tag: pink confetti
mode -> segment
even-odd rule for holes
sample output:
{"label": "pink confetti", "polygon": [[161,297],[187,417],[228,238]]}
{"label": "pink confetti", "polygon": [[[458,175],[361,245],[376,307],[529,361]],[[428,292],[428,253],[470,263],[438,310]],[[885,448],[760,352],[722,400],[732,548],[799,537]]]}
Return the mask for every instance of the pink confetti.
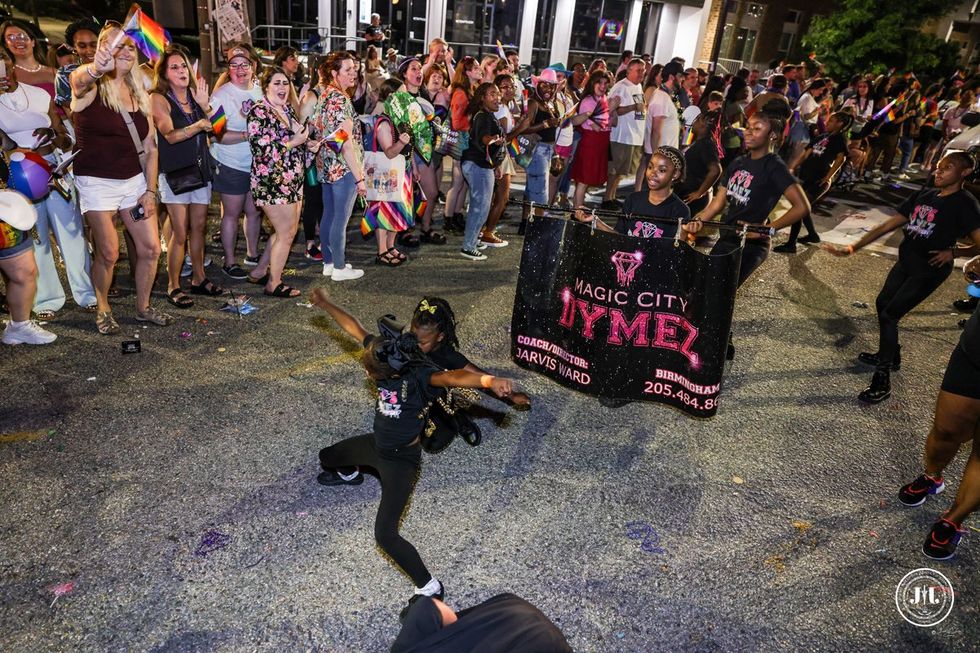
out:
{"label": "pink confetti", "polygon": [[65,583],[57,584],[50,587],[49,590],[53,593],[54,597],[50,607],[53,607],[57,599],[72,592],[74,587],[74,582],[67,582]]}
{"label": "pink confetti", "polygon": [[191,333],[187,331],[182,331],[184,332],[181,332],[179,337],[184,340],[186,340],[190,339],[192,335]]}
{"label": "pink confetti", "polygon": [[879,534],[875,531],[871,530],[873,531],[869,531],[869,535],[875,538],[879,538]]}
{"label": "pink confetti", "polygon": [[886,508],[887,504],[888,505],[886,501],[883,499],[881,499],[879,503],[879,508],[882,509]]}
{"label": "pink confetti", "polygon": [[309,514],[308,511],[299,511],[294,514],[299,517],[304,517],[308,515]]}

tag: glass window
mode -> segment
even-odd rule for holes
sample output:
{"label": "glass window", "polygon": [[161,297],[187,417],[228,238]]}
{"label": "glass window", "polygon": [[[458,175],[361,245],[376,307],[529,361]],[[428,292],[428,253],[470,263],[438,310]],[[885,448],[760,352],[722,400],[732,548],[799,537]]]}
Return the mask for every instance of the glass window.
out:
{"label": "glass window", "polygon": [[485,10],[482,2],[477,3],[472,0],[447,0],[445,39],[455,45],[460,45],[458,55],[466,54],[476,57],[478,48],[472,47],[467,48],[464,44],[477,45],[481,42],[480,35],[484,28]]}
{"label": "glass window", "polygon": [[749,16],[757,18],[762,16],[765,10],[764,6],[759,4],[754,3],[750,3],[748,6],[747,12]]}
{"label": "glass window", "polygon": [[799,23],[800,15],[798,11],[794,10],[788,10],[786,14],[785,22],[790,23]]}
{"label": "glass window", "polygon": [[523,0],[447,0],[447,13],[445,39],[454,46],[457,55],[479,56],[496,53],[496,41],[499,40],[506,49],[519,47],[520,31],[523,6]]}
{"label": "glass window", "polygon": [[597,39],[596,51],[601,54],[617,54],[622,52],[626,26],[631,3],[626,0],[605,0],[602,4],[602,12],[601,21],[597,27],[596,33]]}
{"label": "glass window", "polygon": [[572,24],[572,32],[569,46],[569,50],[579,50],[591,52],[595,52],[598,31],[602,10],[602,2],[592,2],[588,0],[577,0],[575,10],[575,14]]}

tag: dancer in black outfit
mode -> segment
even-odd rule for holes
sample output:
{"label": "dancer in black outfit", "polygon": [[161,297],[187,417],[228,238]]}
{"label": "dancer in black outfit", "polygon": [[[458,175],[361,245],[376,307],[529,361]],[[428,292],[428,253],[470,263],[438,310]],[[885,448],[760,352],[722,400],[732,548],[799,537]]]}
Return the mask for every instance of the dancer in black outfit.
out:
{"label": "dancer in black outfit", "polygon": [[[900,369],[899,320],[932,294],[949,276],[953,269],[953,258],[980,253],[980,205],[972,195],[963,189],[964,182],[976,172],[977,160],[967,152],[953,152],[940,161],[934,174],[935,187],[915,194],[898,207],[899,214],[867,233],[856,242],[845,247],[824,244],[824,249],[837,256],[847,256],[898,228],[904,226],[905,236],[899,248],[898,260],[890,271],[876,300],[880,334],[878,352],[862,352],[858,358],[859,362],[876,367],[870,386],[860,393],[858,398],[865,403],[879,403],[890,396],[890,371]],[[957,238],[971,237],[975,244],[968,247],[957,246]]]}
{"label": "dancer in black outfit", "polygon": [[[827,133],[816,139],[805,151],[798,169],[798,176],[812,208],[829,190],[835,176],[846,161],[848,144],[845,136],[854,118],[849,113],[839,112],[831,115],[827,123]],[[820,239],[809,213],[801,221],[791,225],[789,241],[772,249],[776,253],[797,253],[796,245],[802,226],[806,226],[808,234],[799,241],[806,244],[820,243]]]}
{"label": "dancer in black outfit", "polygon": [[[943,471],[962,446],[972,440],[972,447],[956,497],[951,508],[933,525],[923,546],[923,554],[938,561],[951,558],[961,537],[963,521],[980,507],[980,310],[975,310],[949,360],[937,400],[934,421],[925,446],[924,473],[899,490],[899,501],[909,507],[922,505],[929,495],[941,493],[945,488]],[[967,262],[964,268],[964,276],[980,288],[980,255]]]}
{"label": "dancer in black outfit", "polygon": [[[779,148],[789,111],[783,102],[771,102],[750,118],[745,133],[746,154],[735,159],[727,168],[712,200],[707,207],[693,217],[698,227],[719,215],[727,208],[723,223],[731,225],[755,225],[764,224],[780,199],[784,195],[792,206],[787,212],[771,223],[771,227],[778,229],[794,224],[810,213],[810,206],[802,187],[790,173],[782,159],[773,152]],[[742,254],[738,280],[739,287],[767,259],[770,249],[770,236],[748,232]],[[726,255],[741,247],[741,236],[732,232],[725,232],[713,247],[711,255]],[[734,347],[730,337],[727,355],[728,360],[734,359]]]}
{"label": "dancer in black outfit", "polygon": [[[482,376],[489,373],[472,363],[459,349],[460,344],[456,332],[457,323],[454,312],[448,302],[444,298],[428,296],[421,299],[414,312],[410,327],[411,331],[417,338],[420,348],[430,361],[443,370],[465,370]],[[429,453],[437,453],[448,447],[458,435],[470,446],[478,446],[482,439],[481,430],[466,409],[466,403],[446,396],[444,401],[436,401],[431,407],[428,416],[434,429],[425,433],[422,440],[422,447]],[[529,399],[525,393],[512,392],[509,401],[515,405],[529,406]],[[399,333],[403,328],[394,323],[394,316],[388,316],[390,327]]]}
{"label": "dancer in black outfit", "polygon": [[443,585],[430,574],[414,546],[399,535],[399,523],[417,481],[421,466],[421,436],[428,407],[442,387],[490,388],[500,398],[512,396],[513,385],[510,379],[472,373],[464,370],[441,371],[423,355],[413,334],[380,337],[369,334],[355,318],[331,302],[322,288],[311,293],[310,301],[324,310],[349,334],[365,346],[362,362],[369,377],[376,382],[379,394],[376,409],[373,432],[348,438],[321,450],[318,457],[323,470],[317,481],[324,485],[358,485],[364,481],[359,467],[372,468],[378,475],[383,490],[375,524],[375,538],[378,545],[412,580],[416,586],[414,598],[423,595],[443,598]]}

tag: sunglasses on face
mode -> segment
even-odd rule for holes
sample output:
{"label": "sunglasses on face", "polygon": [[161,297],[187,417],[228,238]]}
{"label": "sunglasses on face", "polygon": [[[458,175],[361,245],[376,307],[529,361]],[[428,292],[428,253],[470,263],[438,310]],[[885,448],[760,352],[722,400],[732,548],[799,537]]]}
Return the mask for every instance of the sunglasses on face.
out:
{"label": "sunglasses on face", "polygon": [[27,42],[31,40],[31,37],[21,32],[17,32],[15,33],[10,33],[5,36],[6,41],[11,42]]}

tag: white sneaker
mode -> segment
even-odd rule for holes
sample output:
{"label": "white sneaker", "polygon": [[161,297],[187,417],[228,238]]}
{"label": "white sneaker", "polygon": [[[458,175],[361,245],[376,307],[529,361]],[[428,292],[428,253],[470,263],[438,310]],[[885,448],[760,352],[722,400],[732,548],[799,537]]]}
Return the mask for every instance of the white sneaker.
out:
{"label": "white sneaker", "polygon": [[346,265],[345,268],[341,270],[334,269],[331,275],[331,279],[336,282],[341,281],[358,279],[364,275],[364,269],[355,269]]}
{"label": "white sneaker", "polygon": [[[322,271],[323,276],[331,276],[335,269],[333,263],[323,264],[323,273]],[[346,264],[344,268],[348,270],[352,269],[352,264]]]}
{"label": "white sneaker", "polygon": [[182,266],[180,273],[180,277],[184,278],[188,277],[192,275],[192,267],[189,262],[185,262]]}
{"label": "white sneaker", "polygon": [[2,343],[10,345],[26,344],[39,345],[48,344],[57,340],[57,335],[40,327],[35,321],[30,320],[25,322],[17,323],[9,321],[2,337]]}

